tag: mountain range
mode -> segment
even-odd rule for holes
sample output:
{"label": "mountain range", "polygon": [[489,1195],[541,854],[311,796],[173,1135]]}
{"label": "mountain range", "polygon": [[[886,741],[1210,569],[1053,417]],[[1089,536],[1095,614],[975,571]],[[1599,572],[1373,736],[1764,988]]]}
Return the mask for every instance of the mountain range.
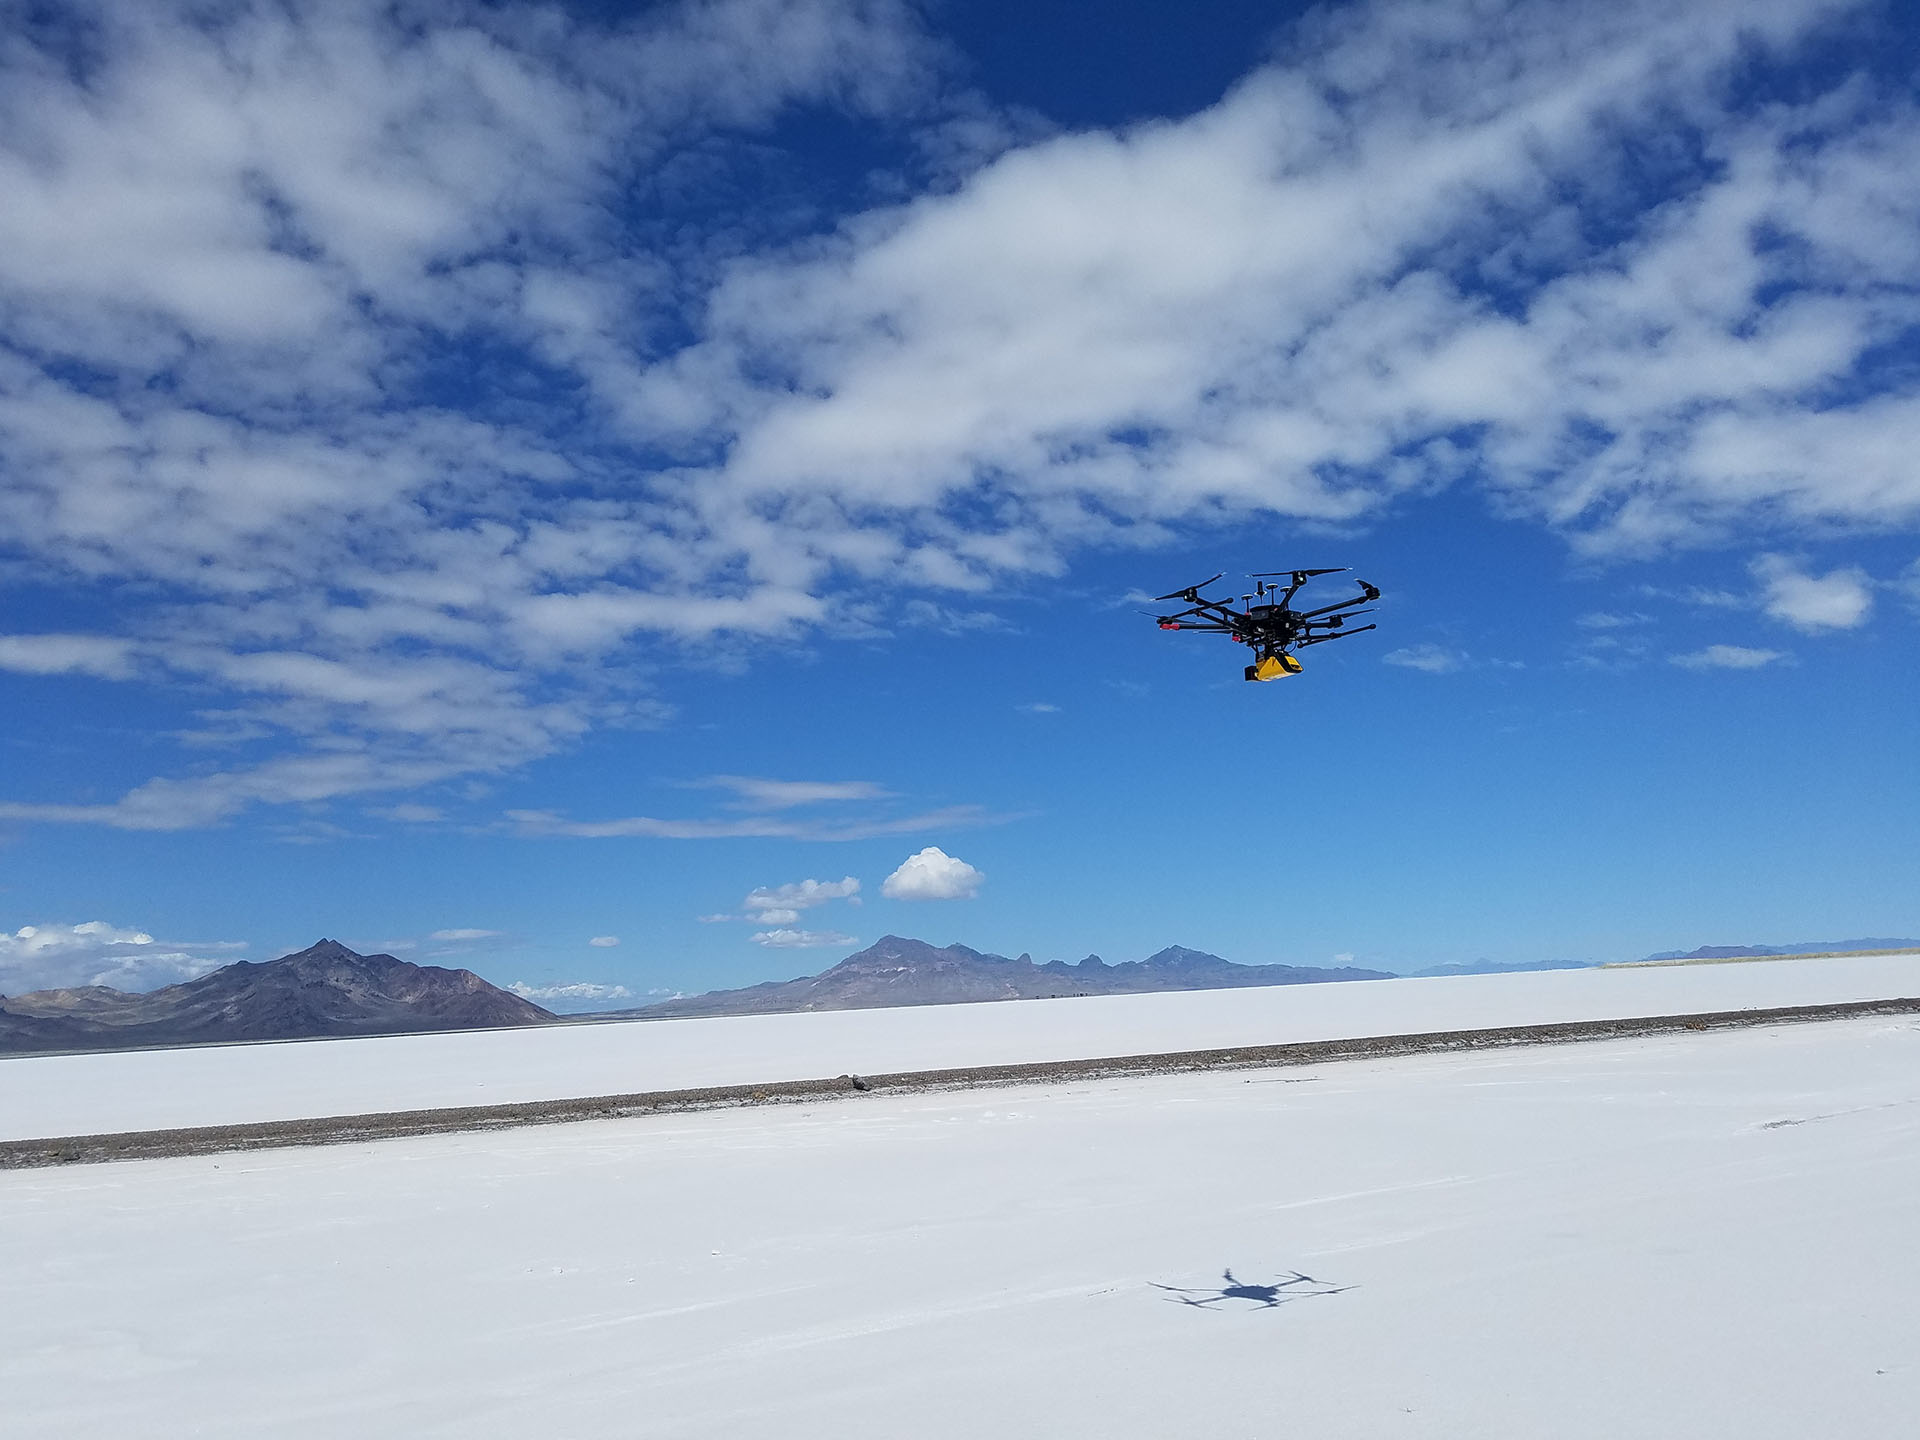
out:
{"label": "mountain range", "polygon": [[[307,949],[267,963],[238,962],[191,981],[139,995],[95,985],[0,997],[0,1054],[158,1047],[537,1025],[566,1021],[732,1015],[1234,988],[1396,978],[1386,972],[1360,968],[1238,964],[1204,952],[1173,945],[1141,961],[1109,965],[1095,954],[1075,963],[1014,958],[889,935],[816,975],[669,1000],[636,1009],[560,1017],[465,970],[416,965],[387,954],[362,955],[326,938]],[[1791,946],[1704,947],[1690,952],[1666,952],[1648,959],[1730,959],[1785,954],[1920,948],[1916,941],[1865,939]],[[1465,975],[1527,969],[1575,968],[1579,962],[1481,963],[1428,968],[1421,975]]]}
{"label": "mountain range", "polygon": [[267,963],[238,962],[191,981],[139,995],[96,985],[0,997],[0,1052],[117,1049],[533,1025],[554,1022],[553,1014],[464,970],[416,965],[385,954],[361,955],[332,940],[323,939],[307,949]]}
{"label": "mountain range", "polygon": [[670,1000],[616,1014],[650,1018],[850,1009],[1037,998],[1215,989],[1393,978],[1384,972],[1350,967],[1332,968],[1237,964],[1200,951],[1172,945],[1142,961],[1110,965],[1094,954],[1073,965],[1060,960],[1036,965],[1027,953],[1014,958],[980,952],[958,944],[937,948],[921,940],[889,935],[817,975]]}
{"label": "mountain range", "polygon": [[1863,951],[1920,949],[1920,941],[1909,939],[1871,937],[1827,942],[1800,942],[1776,946],[1703,946],[1687,952],[1673,951],[1661,952],[1645,957],[1647,961],[1758,958],[1778,956],[1837,954]]}

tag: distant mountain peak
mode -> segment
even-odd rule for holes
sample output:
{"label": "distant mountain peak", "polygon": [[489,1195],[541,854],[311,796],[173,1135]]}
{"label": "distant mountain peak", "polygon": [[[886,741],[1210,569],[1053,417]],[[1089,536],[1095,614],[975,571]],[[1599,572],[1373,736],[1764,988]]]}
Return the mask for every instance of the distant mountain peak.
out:
{"label": "distant mountain peak", "polygon": [[1014,958],[977,951],[957,943],[941,947],[910,937],[888,935],[816,975],[667,1001],[631,1013],[662,1017],[825,1010],[1244,987],[1386,978],[1382,972],[1278,965],[1241,965],[1187,947],[1169,946],[1147,960],[1110,966],[1094,954],[1071,966],[1056,960],[1037,966],[1026,953]]}
{"label": "distant mountain peak", "polygon": [[305,958],[322,959],[355,959],[368,958],[353,951],[343,943],[323,936],[308,948],[281,958],[285,959],[301,959]]}
{"label": "distant mountain peak", "polygon": [[521,1026],[551,1022],[554,1015],[466,970],[417,965],[386,954],[364,955],[325,937],[308,948],[267,962],[238,962],[198,978],[146,994],[130,994],[96,986],[80,991],[46,991],[10,998],[0,1008],[0,1050],[119,1048]]}
{"label": "distant mountain peak", "polygon": [[335,964],[388,966],[413,964],[386,953],[362,954],[335,940],[323,938],[303,950],[294,952],[267,963],[292,966],[305,966]]}
{"label": "distant mountain peak", "polygon": [[1148,957],[1143,963],[1150,967],[1173,969],[1201,966],[1214,966],[1233,963],[1207,953],[1176,945],[1171,945]]}

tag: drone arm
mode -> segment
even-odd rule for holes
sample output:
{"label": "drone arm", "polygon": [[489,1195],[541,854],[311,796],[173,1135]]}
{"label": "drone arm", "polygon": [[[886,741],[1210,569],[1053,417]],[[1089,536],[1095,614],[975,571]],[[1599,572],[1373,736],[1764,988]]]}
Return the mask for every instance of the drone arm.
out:
{"label": "drone arm", "polygon": [[1370,624],[1366,626],[1339,630],[1309,636],[1297,642],[1297,648],[1339,639],[1376,629],[1378,625]]}
{"label": "drone arm", "polygon": [[1201,601],[1198,591],[1220,579],[1225,572],[1221,572],[1207,580],[1174,592],[1152,598],[1156,600],[1186,599],[1191,603],[1197,603]]}
{"label": "drone arm", "polygon": [[[1223,629],[1239,631],[1244,629],[1248,623],[1247,617],[1230,609],[1221,602],[1203,600],[1188,609],[1168,615],[1156,617],[1164,626],[1168,622],[1177,622],[1180,629],[1203,629],[1207,624]],[[1185,623],[1190,616],[1199,618],[1203,623],[1189,624]]]}
{"label": "drone arm", "polygon": [[1299,613],[1303,619],[1350,609],[1355,606],[1364,605],[1378,599],[1380,593],[1378,588],[1364,582],[1358,582],[1363,586],[1361,595],[1314,610]]}
{"label": "drone arm", "polygon": [[1302,631],[1308,633],[1333,630],[1339,630],[1347,620],[1356,616],[1374,612],[1370,607],[1345,611],[1320,619],[1304,619],[1301,626]]}

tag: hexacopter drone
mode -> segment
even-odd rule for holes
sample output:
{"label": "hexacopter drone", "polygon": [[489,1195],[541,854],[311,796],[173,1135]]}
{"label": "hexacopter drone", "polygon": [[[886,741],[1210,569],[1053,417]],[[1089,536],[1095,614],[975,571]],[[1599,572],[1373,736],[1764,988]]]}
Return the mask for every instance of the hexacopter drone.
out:
{"label": "hexacopter drone", "polygon": [[[1308,611],[1297,611],[1290,605],[1297,592],[1313,577],[1344,572],[1348,567],[1264,573],[1247,577],[1256,579],[1256,592],[1243,597],[1243,610],[1235,610],[1226,602],[1204,598],[1199,592],[1223,575],[1154,599],[1186,601],[1191,609],[1156,617],[1162,630],[1187,630],[1229,634],[1235,642],[1253,646],[1256,660],[1243,671],[1247,681],[1265,681],[1300,673],[1303,668],[1294,650],[1375,629],[1375,624],[1346,628],[1346,620],[1371,611],[1361,608],[1378,599],[1381,591],[1368,582],[1360,581],[1361,596]],[[1267,586],[1266,578],[1289,578],[1289,586]]]}

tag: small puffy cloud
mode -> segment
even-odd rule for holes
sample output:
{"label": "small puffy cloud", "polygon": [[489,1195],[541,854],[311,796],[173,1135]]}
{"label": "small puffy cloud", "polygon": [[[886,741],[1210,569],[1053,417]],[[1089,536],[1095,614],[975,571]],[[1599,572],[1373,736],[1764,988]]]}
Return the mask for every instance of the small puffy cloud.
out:
{"label": "small puffy cloud", "polygon": [[856,877],[848,876],[838,881],[822,881],[811,878],[778,886],[756,888],[743,899],[743,914],[711,914],[697,917],[701,923],[715,923],[738,920],[774,927],[785,927],[797,924],[803,911],[837,900],[844,900],[858,906],[861,883]]}
{"label": "small puffy cloud", "polygon": [[974,897],[985,877],[981,872],[966,862],[950,856],[937,847],[927,847],[906,860],[883,882],[882,892],[887,898],[911,900],[950,900]]}
{"label": "small puffy cloud", "polygon": [[817,948],[855,944],[857,937],[834,931],[815,931],[787,928],[777,928],[755,933],[751,937],[754,943],[770,948],[789,949]]}
{"label": "small puffy cloud", "polygon": [[1847,567],[1819,577],[1802,572],[1792,562],[1779,555],[1764,555],[1753,563],[1753,572],[1763,587],[1763,607],[1767,615],[1804,632],[1857,628],[1868,619],[1872,606],[1872,582],[1860,567]]}
{"label": "small puffy cloud", "polygon": [[1016,709],[1024,713],[1042,715],[1059,713],[1060,707],[1054,704],[1043,702],[1037,702],[1016,706]]}
{"label": "small puffy cloud", "polygon": [[747,895],[743,903],[747,910],[771,924],[791,923],[799,911],[856,895],[862,886],[856,877],[848,876],[836,882],[823,882],[811,878],[775,887],[759,887]]}
{"label": "small puffy cloud", "polygon": [[589,946],[597,948],[611,948],[616,947],[621,943],[619,937],[614,935],[593,936],[587,942]]}
{"label": "small puffy cloud", "polygon": [[515,981],[504,988],[522,997],[539,1003],[559,999],[584,999],[599,1000],[632,998],[633,992],[623,985],[578,982],[536,987],[521,981]]}
{"label": "small puffy cloud", "polygon": [[1431,674],[1449,673],[1460,669],[1466,664],[1466,657],[1461,653],[1430,643],[1419,644],[1390,651],[1382,657],[1384,663],[1412,669]]}
{"label": "small puffy cloud", "polygon": [[474,928],[454,928],[433,931],[428,938],[435,941],[448,942],[474,941],[499,937],[503,933],[495,930]]}
{"label": "small puffy cloud", "polygon": [[178,943],[158,940],[148,932],[95,921],[69,926],[25,926],[10,934],[0,933],[0,994],[18,995],[42,989],[100,985],[132,992],[141,992],[189,980],[232,962],[245,947],[245,942]]}
{"label": "small puffy cloud", "polygon": [[1785,658],[1784,653],[1778,651],[1722,644],[1715,644],[1698,651],[1670,656],[1670,663],[1683,668],[1699,670],[1716,669],[1744,670],[1761,668]]}

